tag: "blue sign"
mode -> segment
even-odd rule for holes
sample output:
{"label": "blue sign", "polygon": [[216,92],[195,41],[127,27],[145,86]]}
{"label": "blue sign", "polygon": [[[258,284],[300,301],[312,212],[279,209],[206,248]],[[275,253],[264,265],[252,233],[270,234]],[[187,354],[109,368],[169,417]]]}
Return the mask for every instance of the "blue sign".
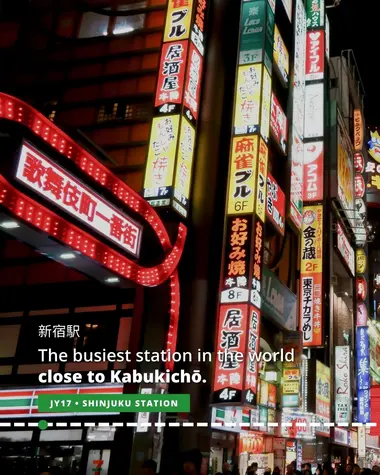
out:
{"label": "blue sign", "polygon": [[364,390],[358,390],[358,403],[357,418],[359,423],[369,423],[370,421],[370,392],[369,388]]}
{"label": "blue sign", "polygon": [[357,327],[356,332],[356,359],[357,381],[357,386],[358,390],[370,390],[370,367],[369,344],[368,327]]}

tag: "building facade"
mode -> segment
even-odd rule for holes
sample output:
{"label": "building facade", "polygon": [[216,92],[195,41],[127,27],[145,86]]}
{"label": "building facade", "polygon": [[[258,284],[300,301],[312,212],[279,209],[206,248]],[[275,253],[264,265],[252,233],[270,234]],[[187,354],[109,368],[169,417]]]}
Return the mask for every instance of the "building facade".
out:
{"label": "building facade", "polygon": [[[172,248],[183,248],[185,227],[189,230],[178,271],[172,265],[166,279],[133,282],[128,276],[105,284],[102,266],[80,267],[10,229],[3,226],[0,281],[5,297],[1,302],[0,416],[28,424],[34,414],[37,374],[44,371],[108,371],[114,367],[103,363],[41,363],[38,354],[48,325],[79,326],[80,338],[63,338],[62,349],[153,351],[172,348],[197,354],[198,349],[212,353],[214,359],[175,365],[188,371],[202,371],[206,384],[123,386],[102,387],[106,392],[190,393],[191,413],[170,415],[150,414],[52,418],[53,423],[80,425],[43,430],[14,427],[1,431],[3,462],[29,473],[36,464],[60,465],[71,473],[91,473],[102,467],[101,474],[135,473],[145,458],[154,458],[167,472],[179,452],[196,447],[204,454],[203,473],[217,474],[225,461],[237,465],[241,474],[256,460],[261,474],[268,465],[285,473],[286,465],[329,461],[345,465],[347,460],[365,456],[365,429],[351,426],[351,422],[370,423],[370,380],[359,365],[369,361],[370,342],[368,286],[365,188],[363,184],[367,159],[361,83],[351,52],[330,60],[328,15],[322,0],[206,0],[88,1],[79,8],[76,1],[33,0],[19,9],[2,6],[1,57],[6,66],[1,78],[2,140],[10,158],[16,155],[22,140],[70,171],[116,206],[126,210],[143,226],[144,239],[138,264],[149,268],[170,260]],[[63,128],[76,146],[94,160],[67,165],[55,148],[54,135],[49,143],[27,120],[7,117],[9,104],[40,111],[58,135]],[[134,205],[111,187],[110,182],[122,185],[157,221],[139,220]],[[256,362],[253,355],[282,351],[282,358]],[[374,464],[379,438],[367,435],[367,446],[375,455],[366,463]],[[142,364],[139,368],[144,373],[163,365]],[[284,352],[295,356],[284,362]]]}

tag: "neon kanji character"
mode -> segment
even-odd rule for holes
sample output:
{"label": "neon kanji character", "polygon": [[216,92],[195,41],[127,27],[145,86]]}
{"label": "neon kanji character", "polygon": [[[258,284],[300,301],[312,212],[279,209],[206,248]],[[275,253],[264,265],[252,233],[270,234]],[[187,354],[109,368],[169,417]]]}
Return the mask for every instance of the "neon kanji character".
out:
{"label": "neon kanji character", "polygon": [[61,176],[51,168],[48,168],[46,171],[43,190],[46,191],[50,191],[57,200],[61,199],[62,192],[64,180],[62,176]]}
{"label": "neon kanji character", "polygon": [[46,169],[42,164],[41,160],[40,160],[28,152],[26,155],[25,166],[23,171],[23,175],[30,183],[34,184],[38,184],[38,186],[42,187],[42,179],[46,171]]}
{"label": "neon kanji character", "polygon": [[65,185],[63,189],[63,204],[73,207],[73,209],[77,211],[78,209],[78,205],[80,197],[80,193],[79,189],[68,181]]}
{"label": "neon kanji character", "polygon": [[79,207],[79,213],[86,215],[89,221],[92,222],[94,218],[97,204],[97,202],[91,198],[88,194],[84,193],[82,193],[82,194]]}

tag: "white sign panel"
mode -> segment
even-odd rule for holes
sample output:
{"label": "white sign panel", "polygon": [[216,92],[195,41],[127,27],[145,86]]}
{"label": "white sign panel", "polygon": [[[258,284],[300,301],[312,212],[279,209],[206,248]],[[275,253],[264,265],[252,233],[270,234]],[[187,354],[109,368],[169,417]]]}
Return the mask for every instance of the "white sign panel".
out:
{"label": "white sign panel", "polygon": [[338,221],[337,226],[337,245],[338,249],[349,269],[353,277],[355,274],[355,252],[350,243],[340,223]]}
{"label": "white sign panel", "polygon": [[304,134],[305,97],[305,78],[306,56],[306,12],[302,0],[296,0],[295,13],[295,37],[294,60],[294,76],[293,99],[293,126],[302,139]]}
{"label": "white sign panel", "polygon": [[325,34],[325,50],[327,58],[328,60],[330,57],[330,24],[327,15],[326,15]]}
{"label": "white sign panel", "polygon": [[[291,434],[293,428],[293,435],[295,432],[295,438],[300,439],[310,439],[315,437],[315,427],[311,424],[315,423],[315,417],[313,414],[301,412],[284,412],[283,410],[282,416],[281,435],[284,437],[294,438]],[[292,424],[289,428],[288,424]]]}
{"label": "white sign panel", "polygon": [[365,457],[366,453],[366,431],[365,427],[361,426],[359,426],[358,429],[358,456],[361,457]]}
{"label": "white sign panel", "polygon": [[[148,432],[148,426],[150,417],[150,413],[148,412],[139,412],[138,415],[136,432]],[[145,394],[143,395],[152,394],[152,388],[142,388],[140,392],[140,394]]]}
{"label": "white sign panel", "polygon": [[142,233],[142,227],[110,204],[59,166],[28,144],[23,144],[16,174],[18,180],[77,219],[133,255],[138,257],[140,249]]}
{"label": "white sign panel", "polygon": [[351,397],[350,362],[350,346],[336,346],[335,349],[335,423],[350,423],[351,421],[352,406]]}
{"label": "white sign panel", "polygon": [[323,83],[312,84],[306,85],[305,94],[305,123],[304,138],[312,138],[323,137],[324,133],[324,87]]}

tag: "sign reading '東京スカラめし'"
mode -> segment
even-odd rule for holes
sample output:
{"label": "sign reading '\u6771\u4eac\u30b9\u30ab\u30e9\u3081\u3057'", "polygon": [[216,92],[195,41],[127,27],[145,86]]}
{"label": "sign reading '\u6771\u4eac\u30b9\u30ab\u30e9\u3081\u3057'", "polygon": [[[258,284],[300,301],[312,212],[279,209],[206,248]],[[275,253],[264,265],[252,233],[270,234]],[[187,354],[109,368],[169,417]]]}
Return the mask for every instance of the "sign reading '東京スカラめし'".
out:
{"label": "sign reading '\u6771\u4eac\u30b9\u30ab\u30e9\u3081\u3057'", "polygon": [[322,343],[322,320],[323,298],[322,286],[323,266],[323,206],[321,205],[303,207],[303,223],[301,237],[301,277],[300,281],[301,289],[301,304],[300,308],[301,316],[301,330],[303,333],[303,346],[320,346]]}
{"label": "sign reading '\u6771\u4eac\u30b9\u30ab\u30e9\u3081\u3057'", "polygon": [[60,208],[109,240],[135,256],[139,255],[142,233],[142,227],[126,215],[118,210],[89,188],[81,183],[69,173],[39,152],[33,147],[25,143],[22,148],[16,174],[18,180],[56,206]]}

